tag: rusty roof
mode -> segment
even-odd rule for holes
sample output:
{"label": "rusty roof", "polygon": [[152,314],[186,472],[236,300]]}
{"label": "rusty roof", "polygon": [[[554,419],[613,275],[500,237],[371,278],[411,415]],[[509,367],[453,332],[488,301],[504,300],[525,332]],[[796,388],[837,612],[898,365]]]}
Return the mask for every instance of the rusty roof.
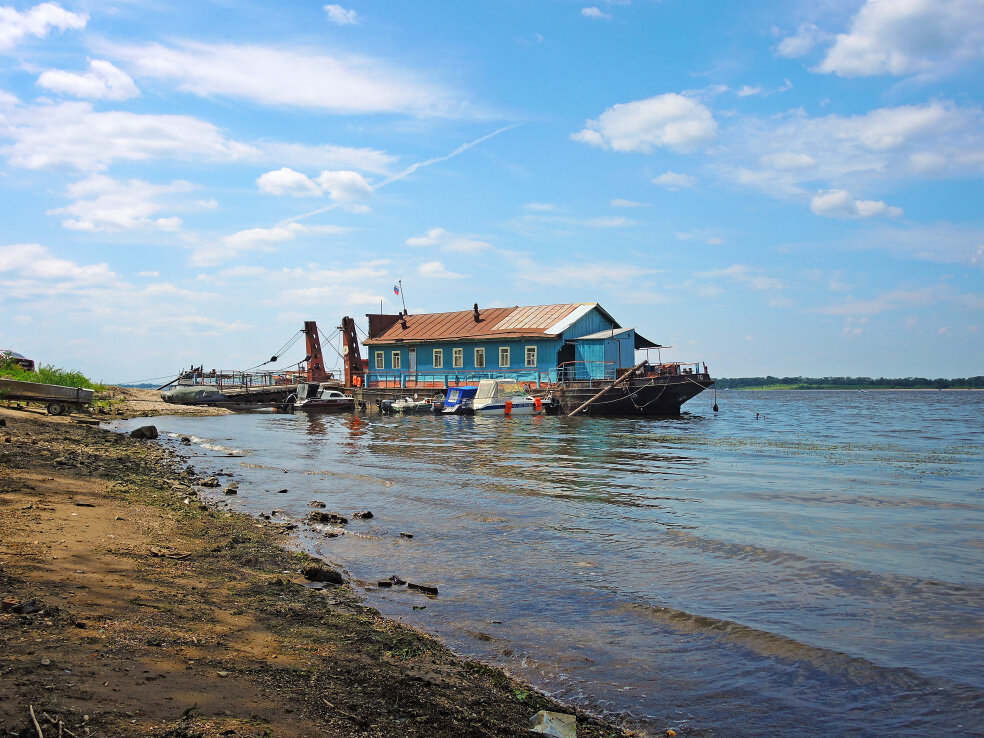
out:
{"label": "rusty roof", "polygon": [[611,318],[596,302],[551,305],[498,308],[488,308],[479,311],[480,320],[475,322],[473,310],[442,313],[407,315],[405,319],[406,328],[398,321],[380,334],[363,342],[368,345],[402,342],[446,341],[464,339],[471,340],[540,337],[559,335],[576,320],[597,307],[606,317]]}

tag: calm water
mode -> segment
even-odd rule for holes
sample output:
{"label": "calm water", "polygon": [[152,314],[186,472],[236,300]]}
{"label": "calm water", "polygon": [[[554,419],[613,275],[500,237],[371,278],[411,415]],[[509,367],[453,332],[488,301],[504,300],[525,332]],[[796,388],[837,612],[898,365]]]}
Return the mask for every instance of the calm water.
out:
{"label": "calm water", "polygon": [[[323,526],[301,526],[302,546],[340,566],[367,588],[372,603],[386,613],[435,632],[456,649],[501,665],[554,694],[598,712],[618,716],[654,735],[670,727],[695,735],[832,734],[984,734],[984,392],[742,392],[718,392],[721,413],[711,413],[712,393],[691,400],[682,419],[384,417],[243,415],[209,418],[158,417],[161,432],[195,436],[189,459],[201,471],[231,470],[241,487],[229,504],[255,514],[283,509],[283,518],[303,519],[315,499],[344,514],[370,508],[375,519],[351,522],[340,537],[327,538]],[[441,587],[438,599],[372,585],[391,574]]]}

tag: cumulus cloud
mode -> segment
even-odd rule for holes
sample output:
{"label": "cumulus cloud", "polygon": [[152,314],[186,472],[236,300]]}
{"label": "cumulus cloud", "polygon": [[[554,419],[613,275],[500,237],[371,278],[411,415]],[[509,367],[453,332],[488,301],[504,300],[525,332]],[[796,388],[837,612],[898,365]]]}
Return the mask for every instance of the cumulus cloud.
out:
{"label": "cumulus cloud", "polygon": [[261,227],[246,229],[230,234],[212,242],[200,244],[193,247],[189,262],[195,266],[213,266],[230,260],[245,252],[269,252],[276,251],[278,245],[294,240],[301,236],[313,234],[337,234],[347,232],[346,228],[332,225],[322,226],[307,226],[297,223],[291,223],[267,228]]}
{"label": "cumulus cloud", "polygon": [[457,279],[467,276],[449,271],[440,261],[431,261],[420,265],[418,269],[418,275],[423,278],[438,279]]}
{"label": "cumulus cloud", "polygon": [[676,190],[693,187],[696,184],[697,178],[691,175],[668,171],[650,180],[655,184],[670,190]]}
{"label": "cumulus cloud", "polygon": [[333,201],[341,203],[356,203],[370,198],[373,192],[373,187],[362,175],[353,171],[333,171],[325,170],[317,178],[318,185],[330,196]]}
{"label": "cumulus cloud", "polygon": [[119,111],[95,112],[90,103],[77,102],[33,107],[10,117],[14,129],[5,135],[14,137],[15,143],[2,149],[14,165],[32,169],[64,164],[80,169],[103,169],[115,160],[143,160],[162,157],[177,158],[199,158],[228,161],[254,156],[259,152],[251,147],[226,139],[214,125],[186,115],[142,115]]}
{"label": "cumulus cloud", "polygon": [[393,68],[382,60],[356,55],[330,55],[294,49],[249,45],[184,42],[172,47],[155,44],[143,46],[106,46],[105,53],[128,63],[136,76],[174,81],[182,91],[205,97],[222,96],[247,100],[266,105],[301,107],[347,114],[382,113],[406,113],[423,116],[460,115],[467,112],[449,91],[417,74]]}
{"label": "cumulus cloud", "polygon": [[13,165],[33,169],[62,165],[82,170],[101,170],[118,160],[134,161],[167,158],[230,162],[244,161],[257,162],[273,161],[311,166],[351,166],[370,171],[386,172],[396,158],[378,150],[327,145],[304,145],[278,142],[246,143],[227,138],[217,126],[187,115],[162,115],[140,114],[119,111],[97,112],[87,101],[29,106],[16,106],[5,116],[7,125],[0,129],[0,138],[12,138],[14,143],[0,147]]}
{"label": "cumulus cloud", "polygon": [[979,108],[958,106],[948,101],[935,101],[928,104],[876,109],[862,115],[810,117],[800,110],[766,119],[749,117],[738,120],[728,132],[728,138],[736,143],[720,154],[717,167],[731,180],[782,197],[804,197],[818,189],[858,189],[876,182],[928,176],[978,174],[984,172],[984,114]]}
{"label": "cumulus cloud", "polygon": [[581,15],[586,18],[598,20],[607,20],[613,17],[609,14],[604,12],[599,8],[595,6],[583,7],[580,12]]}
{"label": "cumulus cloud", "polygon": [[50,210],[47,214],[71,216],[61,222],[64,227],[74,230],[95,232],[100,231],[145,230],[174,231],[180,229],[182,222],[178,217],[153,217],[168,205],[159,198],[167,199],[171,195],[189,192],[197,188],[191,182],[175,181],[167,185],[155,185],[139,180],[119,181],[104,175],[94,175],[69,186],[67,194],[76,201],[66,207]]}
{"label": "cumulus cloud", "polygon": [[901,208],[887,205],[883,201],[855,200],[850,193],[844,190],[833,189],[821,191],[814,195],[811,201],[811,210],[814,214],[826,217],[841,218],[864,218],[885,216],[890,217],[900,217],[903,213]]}
{"label": "cumulus cloud", "polygon": [[648,207],[648,203],[639,202],[620,198],[615,198],[610,201],[610,206],[617,208],[625,208]]}
{"label": "cumulus cloud", "polygon": [[358,17],[356,11],[351,9],[347,9],[337,4],[324,5],[324,10],[329,21],[338,25],[350,25],[358,23]]}
{"label": "cumulus cloud", "polygon": [[46,2],[22,12],[10,7],[0,6],[0,53],[11,49],[27,36],[45,38],[52,29],[64,30],[85,28],[89,16],[83,13],[74,13],[66,10],[56,3]]}
{"label": "cumulus cloud", "polygon": [[265,173],[258,178],[256,182],[261,191],[276,195],[288,195],[296,197],[319,197],[323,194],[321,188],[307,176],[290,168],[284,167],[280,169]]}
{"label": "cumulus cloud", "polygon": [[406,240],[406,245],[413,247],[423,247],[436,248],[446,252],[474,254],[492,248],[491,244],[471,236],[460,235],[452,233],[442,228],[433,228],[423,236],[413,237]]}
{"label": "cumulus cloud", "polygon": [[816,70],[845,77],[861,77],[886,74],[890,75],[933,74],[949,71],[968,61],[984,56],[984,6],[977,0],[867,0],[853,18],[848,33],[838,34]]}
{"label": "cumulus cloud", "polygon": [[0,247],[0,287],[7,296],[23,298],[35,295],[71,292],[97,285],[110,285],[116,281],[116,276],[105,263],[84,265],[52,255],[48,248],[38,244],[14,244]]}
{"label": "cumulus cloud", "polygon": [[575,140],[615,151],[649,153],[660,146],[687,153],[712,141],[717,131],[717,123],[707,107],[699,101],[674,93],[667,93],[647,99],[615,105],[605,111],[596,120],[588,120],[584,129],[570,136]]}
{"label": "cumulus cloud", "polygon": [[776,48],[776,54],[781,57],[788,58],[798,58],[808,54],[822,41],[829,38],[829,34],[822,31],[815,25],[807,23],[801,25],[796,34],[783,38]]}
{"label": "cumulus cloud", "polygon": [[108,61],[102,60],[91,60],[88,73],[75,73],[62,70],[48,70],[41,74],[38,80],[39,85],[51,91],[85,99],[102,100],[125,100],[139,95],[139,91],[131,78]]}

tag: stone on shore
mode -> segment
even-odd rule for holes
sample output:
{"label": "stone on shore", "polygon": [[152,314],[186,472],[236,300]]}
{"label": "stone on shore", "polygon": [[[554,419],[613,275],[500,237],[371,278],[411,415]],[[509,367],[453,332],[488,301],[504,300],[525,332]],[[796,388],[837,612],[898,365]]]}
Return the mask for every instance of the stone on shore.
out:
{"label": "stone on shore", "polygon": [[144,439],[151,440],[156,439],[160,436],[155,425],[148,425],[146,426],[142,426],[131,431],[130,437],[136,439]]}
{"label": "stone on shore", "polygon": [[318,563],[313,563],[304,566],[302,570],[303,575],[308,581],[323,582],[340,585],[343,584],[344,580],[340,572]]}
{"label": "stone on shore", "polygon": [[316,510],[308,513],[308,519],[312,522],[324,524],[331,524],[344,525],[348,523],[348,519],[336,512],[323,512]]}
{"label": "stone on shore", "polygon": [[531,731],[560,738],[576,738],[576,717],[570,714],[541,710],[533,716]]}

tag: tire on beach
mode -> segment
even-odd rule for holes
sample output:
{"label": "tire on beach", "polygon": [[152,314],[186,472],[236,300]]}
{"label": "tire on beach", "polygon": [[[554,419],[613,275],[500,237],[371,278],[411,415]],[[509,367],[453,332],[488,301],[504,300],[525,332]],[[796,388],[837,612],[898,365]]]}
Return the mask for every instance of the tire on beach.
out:
{"label": "tire on beach", "polygon": [[68,406],[64,403],[56,401],[48,403],[47,408],[47,413],[53,416],[59,416],[64,414],[68,410]]}

